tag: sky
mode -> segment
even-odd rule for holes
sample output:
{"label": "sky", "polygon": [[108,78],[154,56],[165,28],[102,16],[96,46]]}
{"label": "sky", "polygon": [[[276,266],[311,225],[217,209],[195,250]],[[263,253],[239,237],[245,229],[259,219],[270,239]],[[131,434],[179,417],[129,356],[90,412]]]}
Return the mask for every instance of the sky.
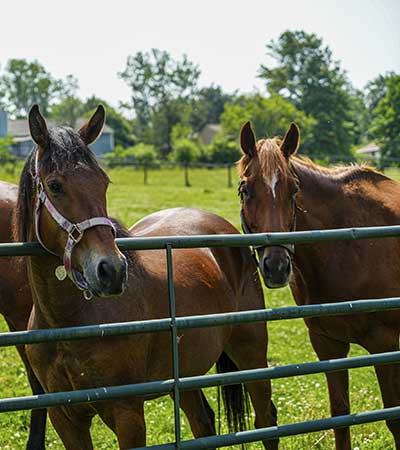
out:
{"label": "sky", "polygon": [[237,90],[241,92],[263,91],[263,82],[256,77],[261,64],[273,65],[273,61],[266,56],[266,44],[286,30],[302,30],[315,33],[332,49],[334,60],[340,60],[354,86],[361,90],[368,81],[387,71],[400,72],[400,0],[243,0],[203,0],[199,1],[185,0],[34,0],[12,0],[1,5],[0,42],[0,66],[3,67],[9,58],[37,59],[55,78],[64,78],[68,73],[78,77],[80,86],[79,95],[84,98],[94,94],[115,106],[129,98],[129,88],[116,74],[124,69],[128,55],[154,48],[166,50],[179,59],[184,53],[201,68],[200,86],[213,84],[222,86],[228,93]]}

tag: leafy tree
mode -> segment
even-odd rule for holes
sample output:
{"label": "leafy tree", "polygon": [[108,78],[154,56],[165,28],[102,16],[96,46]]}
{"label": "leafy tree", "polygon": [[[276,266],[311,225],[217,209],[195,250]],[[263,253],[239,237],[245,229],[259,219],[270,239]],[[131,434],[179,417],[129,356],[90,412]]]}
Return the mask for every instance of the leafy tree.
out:
{"label": "leafy tree", "polygon": [[371,132],[373,137],[380,146],[383,157],[400,157],[400,75],[392,73],[391,75],[386,77],[385,84],[386,85],[385,94],[378,102],[372,113],[373,118],[371,126]]}
{"label": "leafy tree", "polygon": [[128,85],[131,89],[131,102],[123,105],[133,110],[136,117],[135,121],[139,139],[156,145],[164,157],[170,152],[172,144],[170,138],[171,129],[177,123],[188,117],[190,106],[190,100],[195,92],[200,71],[198,67],[194,64],[184,55],[181,60],[174,60],[168,52],[154,49],[149,52],[139,52],[128,57],[126,69],[118,74]]}
{"label": "leafy tree", "polygon": [[84,105],[81,99],[76,95],[79,87],[78,81],[73,75],[68,75],[64,82],[59,82],[58,102],[51,107],[50,116],[58,125],[66,125],[74,128],[78,120],[84,112]]}
{"label": "leafy tree", "polygon": [[232,140],[228,139],[226,135],[222,133],[218,133],[213,140],[206,150],[208,161],[217,164],[232,164],[239,160],[241,153],[239,148],[238,143]]}
{"label": "leafy tree", "polygon": [[4,94],[3,101],[8,112],[18,118],[22,118],[26,117],[32,105],[36,103],[40,106],[42,112],[47,115],[51,104],[56,97],[60,89],[60,82],[54,79],[38,61],[29,62],[24,59],[11,59],[8,62],[0,78],[0,91]]}
{"label": "leafy tree", "polygon": [[268,98],[265,98],[257,94],[252,96],[242,96],[234,104],[227,104],[221,118],[222,127],[229,139],[237,142],[241,126],[248,120],[252,122],[255,132],[258,137],[262,137],[284,136],[290,123],[294,122],[298,124],[301,130],[302,153],[307,153],[309,150],[309,143],[312,138],[312,132],[315,123],[314,119],[301,112],[291,103],[280,96],[275,94]]}
{"label": "leafy tree", "polygon": [[173,149],[170,155],[170,160],[179,163],[181,163],[184,167],[185,186],[190,187],[188,168],[189,164],[197,161],[200,155],[200,151],[198,146],[194,142],[189,139],[185,138],[181,138],[174,141],[173,145]]}
{"label": "leafy tree", "polygon": [[131,147],[137,140],[133,132],[133,124],[120,112],[111,106],[105,101],[97,97],[93,96],[86,100],[83,106],[84,116],[86,117],[90,117],[97,106],[102,103],[106,110],[106,123],[114,130],[114,138],[116,146]]}
{"label": "leafy tree", "polygon": [[365,127],[364,130],[364,141],[371,141],[374,137],[371,129],[371,125],[374,119],[374,112],[378,105],[381,100],[386,96],[388,88],[387,85],[387,81],[394,76],[395,76],[395,72],[388,72],[388,73],[379,75],[373,80],[367,83],[365,87],[365,93],[364,97],[365,111],[363,119]]}
{"label": "leafy tree", "polygon": [[198,91],[192,104],[192,109],[190,117],[190,123],[195,131],[201,131],[205,125],[219,123],[221,114],[223,113],[225,104],[232,102],[235,97],[235,93],[231,95],[223,92],[222,87],[212,85],[211,86],[203,88]]}
{"label": "leafy tree", "polygon": [[264,79],[269,92],[279,94],[285,97],[299,109],[316,120],[312,138],[309,143],[314,155],[350,155],[350,147],[354,140],[354,126],[351,115],[352,107],[348,81],[338,62],[333,60],[331,50],[323,44],[322,40],[314,34],[303,31],[287,31],[282,33],[277,41],[271,41],[267,46],[267,54],[276,60],[277,66],[272,68],[262,64],[260,72],[260,78]]}

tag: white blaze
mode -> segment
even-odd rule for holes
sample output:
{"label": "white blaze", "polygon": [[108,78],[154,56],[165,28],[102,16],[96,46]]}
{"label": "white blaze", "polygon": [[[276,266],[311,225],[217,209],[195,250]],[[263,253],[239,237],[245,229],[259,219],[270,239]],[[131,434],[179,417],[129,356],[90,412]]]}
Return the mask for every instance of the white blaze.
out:
{"label": "white blaze", "polygon": [[270,187],[274,200],[276,197],[275,188],[278,181],[278,176],[274,173],[271,178],[267,177],[264,178],[265,183]]}

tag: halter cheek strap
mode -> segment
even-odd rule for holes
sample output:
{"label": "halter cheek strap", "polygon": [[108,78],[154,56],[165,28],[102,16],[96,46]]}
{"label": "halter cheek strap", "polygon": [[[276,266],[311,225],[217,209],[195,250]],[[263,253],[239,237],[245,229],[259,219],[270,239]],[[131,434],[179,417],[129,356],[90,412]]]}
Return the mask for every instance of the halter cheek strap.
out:
{"label": "halter cheek strap", "polygon": [[37,198],[35,212],[35,228],[36,236],[40,244],[50,253],[58,257],[58,255],[45,246],[41,238],[39,226],[40,224],[40,219],[41,205],[45,206],[49,213],[61,228],[67,232],[67,239],[64,250],[63,261],[63,266],[59,266],[56,270],[56,275],[61,281],[67,274],[79,290],[83,291],[84,297],[88,300],[92,298],[93,294],[90,289],[88,284],[83,275],[72,267],[72,252],[75,246],[79,243],[87,229],[97,226],[107,226],[111,227],[115,236],[115,228],[111,220],[106,217],[94,217],[78,223],[73,223],[63,216],[50,201],[44,188],[40,173],[38,161],[38,150],[35,157],[35,180],[37,188]]}

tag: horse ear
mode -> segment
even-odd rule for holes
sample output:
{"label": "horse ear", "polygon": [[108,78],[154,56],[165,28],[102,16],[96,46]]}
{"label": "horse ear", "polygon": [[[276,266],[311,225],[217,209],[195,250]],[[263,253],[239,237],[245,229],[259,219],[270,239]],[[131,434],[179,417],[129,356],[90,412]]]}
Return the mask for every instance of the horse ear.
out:
{"label": "horse ear", "polygon": [[241,127],[240,138],[240,145],[243,152],[247,155],[251,157],[255,155],[256,151],[256,139],[255,134],[252,128],[250,121],[248,121]]}
{"label": "horse ear", "polygon": [[80,136],[86,145],[93,143],[97,139],[101,132],[103,128],[105,121],[105,110],[103,106],[99,105],[96,110],[92,117],[80,128],[78,132]]}
{"label": "horse ear", "polygon": [[40,112],[39,107],[36,103],[31,109],[29,113],[29,123],[30,133],[34,142],[40,147],[45,150],[48,144],[49,139],[49,135],[48,130],[45,119],[43,117]]}
{"label": "horse ear", "polygon": [[295,123],[291,123],[290,127],[286,133],[280,148],[284,155],[288,159],[292,155],[296,153],[300,144],[300,131],[298,127]]}

